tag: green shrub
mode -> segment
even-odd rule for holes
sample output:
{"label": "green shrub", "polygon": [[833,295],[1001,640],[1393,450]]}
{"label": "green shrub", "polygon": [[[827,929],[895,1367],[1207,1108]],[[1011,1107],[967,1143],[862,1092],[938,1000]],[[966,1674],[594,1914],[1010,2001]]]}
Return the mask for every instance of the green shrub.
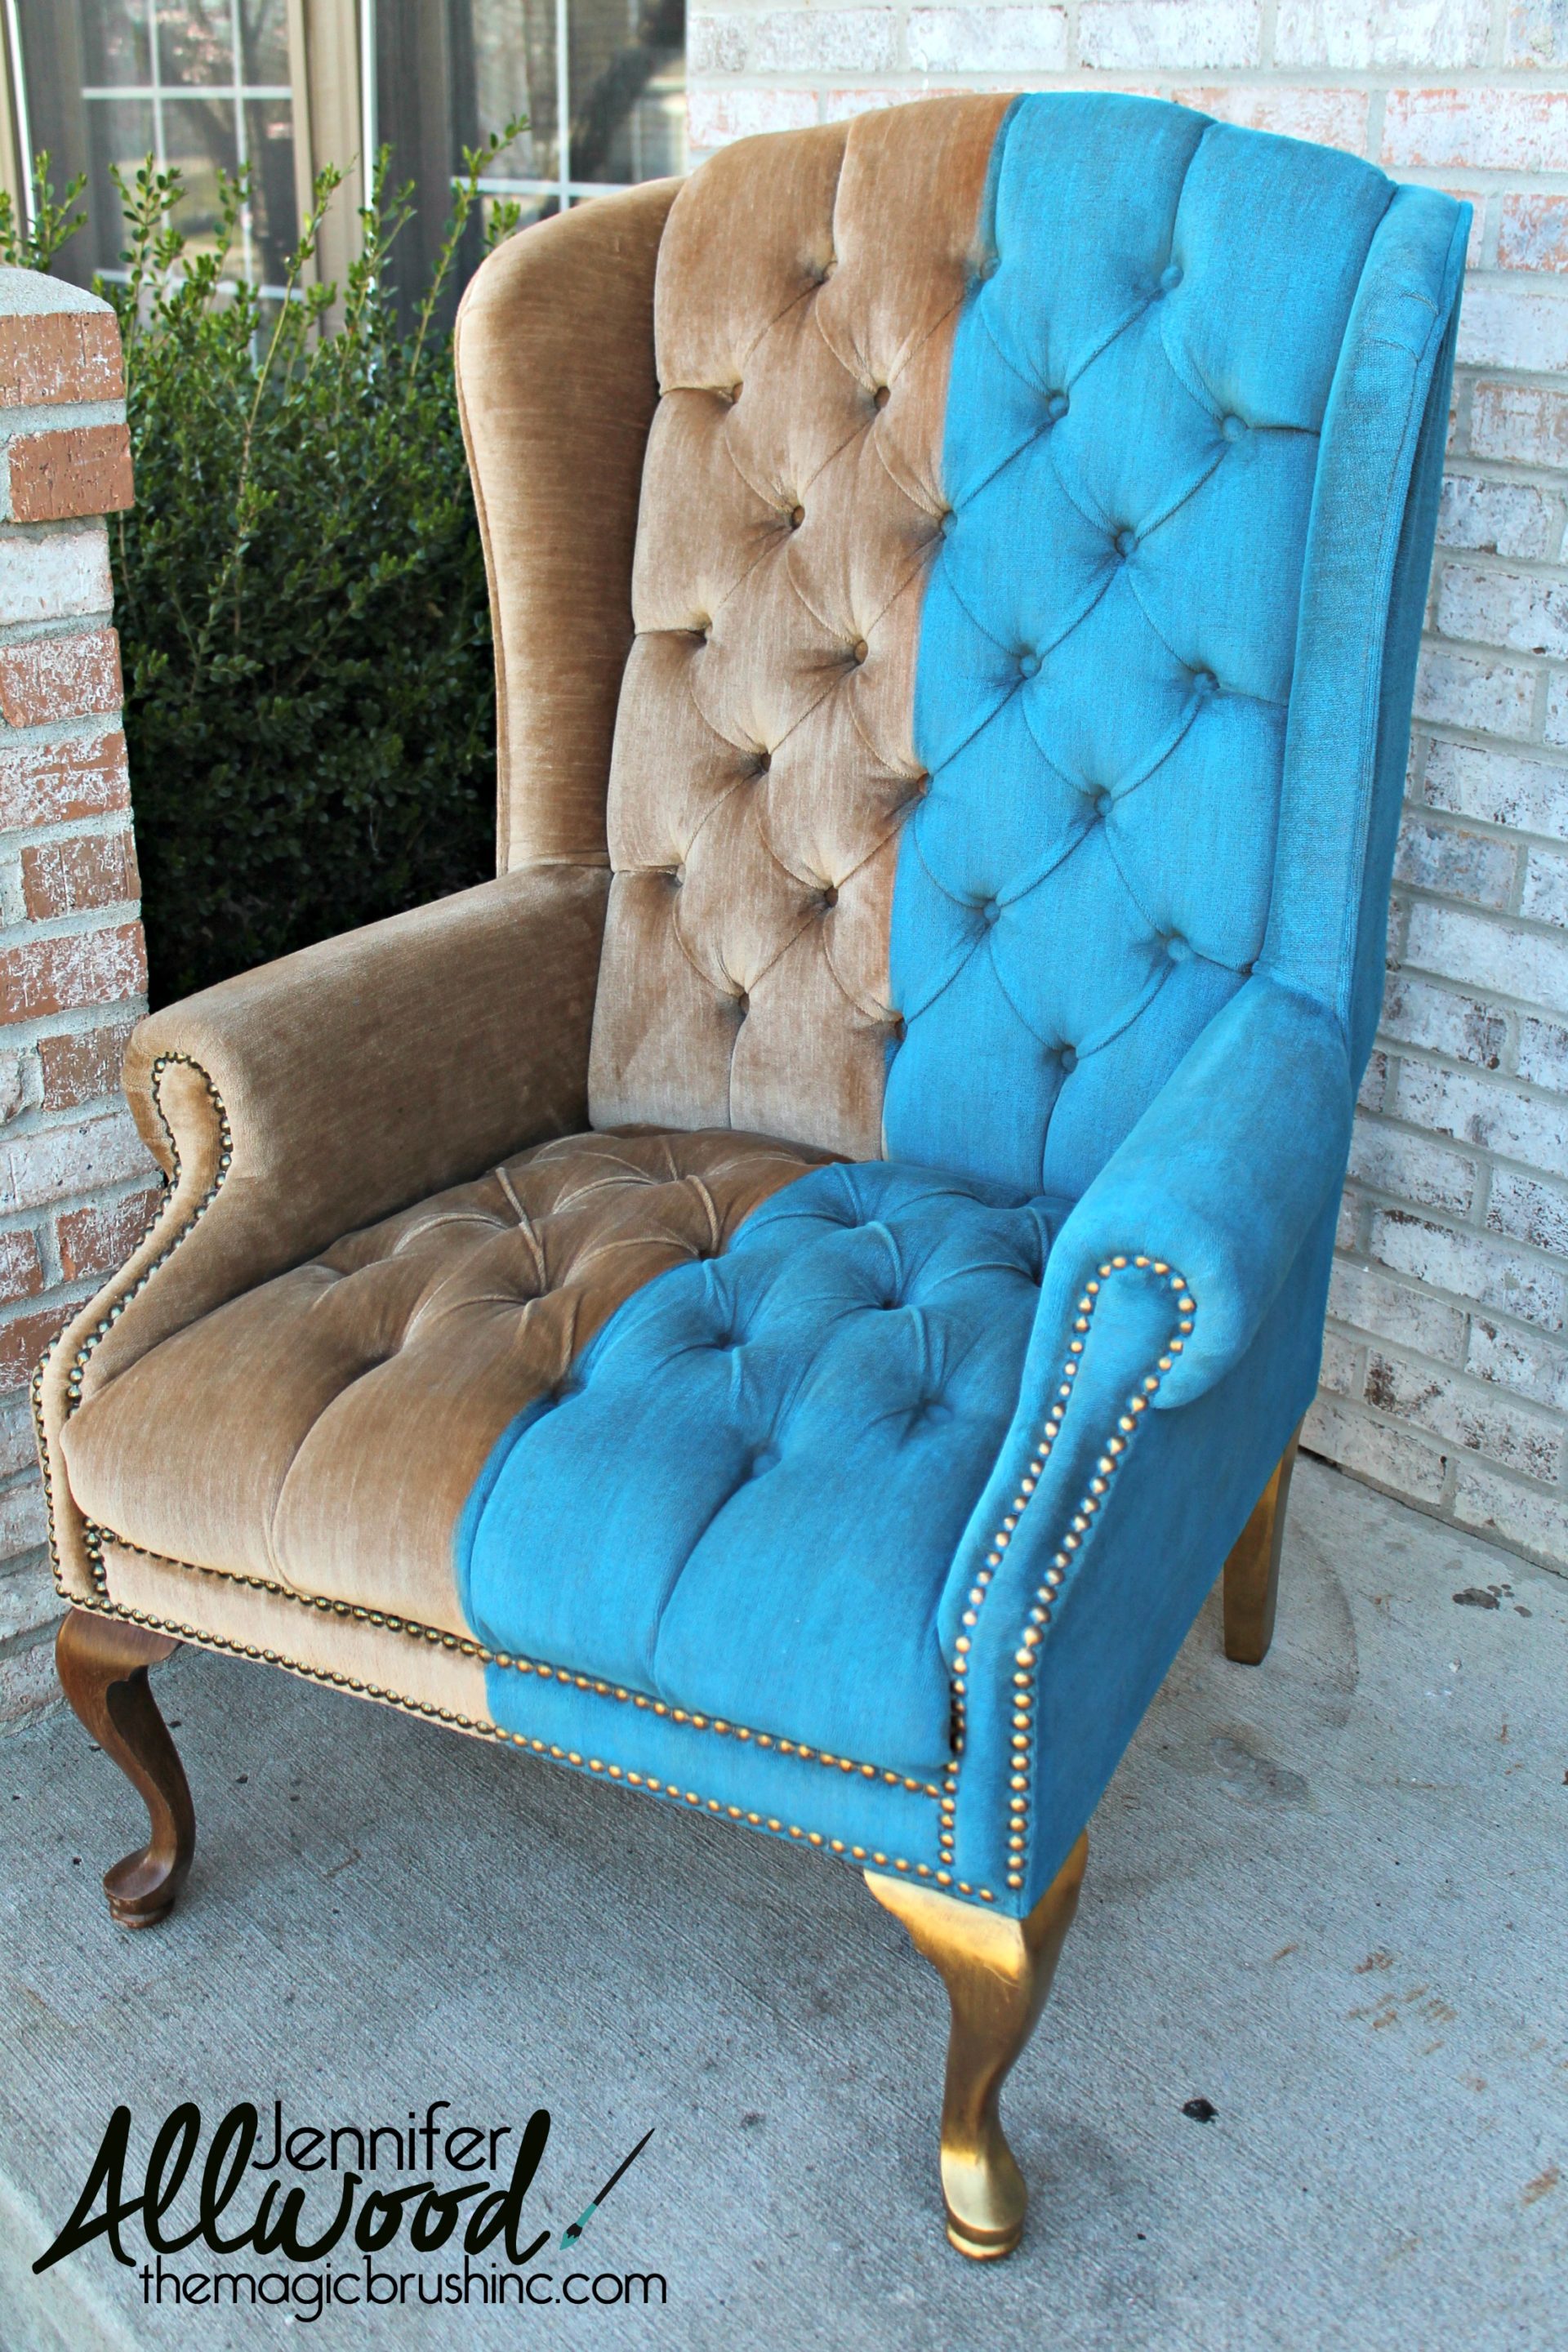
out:
{"label": "green shrub", "polygon": [[494,868],[494,680],[483,564],[458,419],[449,336],[434,323],[481,171],[500,140],[468,159],[436,279],[408,332],[400,332],[388,280],[388,249],[410,214],[408,194],[387,198],[384,158],[363,218],[364,247],[342,291],[307,284],[324,208],[341,175],[322,174],[281,303],[233,278],[231,258],[245,189],[226,182],[216,250],[191,253],[173,226],[180,176],[145,164],[121,194],[128,219],[127,283],[100,286],[117,309],[124,341],[137,504],[109,526],[126,683],[125,714],[153,1001],[163,1002],[285,951],[481,879]]}

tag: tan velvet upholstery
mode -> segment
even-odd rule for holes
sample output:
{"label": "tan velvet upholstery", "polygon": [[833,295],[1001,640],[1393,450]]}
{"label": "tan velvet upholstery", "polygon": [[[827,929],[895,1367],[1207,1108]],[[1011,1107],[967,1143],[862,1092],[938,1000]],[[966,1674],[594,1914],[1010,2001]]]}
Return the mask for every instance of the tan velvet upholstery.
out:
{"label": "tan velvet upholstery", "polygon": [[[314,1259],[234,1298],[93,1389],[64,1434],[72,1491],[89,1519],[151,1554],[408,1616],[458,1634],[466,1630],[452,1580],[452,1529],[496,1440],[521,1409],[561,1381],[579,1349],[619,1304],[658,1272],[720,1253],[747,1213],[820,1154],[728,1131],[674,1135],[583,1135],[551,1142],[338,1242]],[[156,1475],[150,1476],[143,1433],[159,1431]]]}
{"label": "tan velvet upholstery", "polygon": [[662,229],[680,183],[666,180],[594,200],[504,243],[474,277],[460,310],[456,342],[458,389],[489,578],[498,683],[498,864],[500,870],[542,859],[605,864],[605,797],[616,706],[632,633],[630,576],[645,443],[656,400],[652,334],[655,268]]}
{"label": "tan velvet upholstery", "polygon": [[[84,1598],[93,1590],[80,1513],[58,1458],[58,1442],[76,1393],[89,1398],[161,1340],[360,1225],[491,1166],[505,1155],[584,1123],[588,1034],[606,877],[591,870],[548,868],[517,874],[311,948],[164,1009],[137,1027],[127,1056],[125,1087],[142,1133],[173,1181],[159,1219],[121,1271],[68,1326],[47,1361],[40,1390],[58,1567],[64,1590]],[[153,1486],[165,1475],[164,1433],[155,1421],[138,1431],[123,1468]]]}
{"label": "tan velvet upholstery", "polygon": [[611,890],[590,1069],[594,1124],[723,1125],[795,1136],[851,1155],[879,1154],[887,1051],[899,1017],[889,990],[888,932],[899,826],[923,784],[912,741],[912,679],[923,566],[944,509],[940,462],[948,355],[1002,98],[979,97],[867,115],[843,125],[726,149],[687,184],[671,209],[658,257],[656,325],[660,398],[648,437],[632,592],[637,628],[616,726],[609,807]]}

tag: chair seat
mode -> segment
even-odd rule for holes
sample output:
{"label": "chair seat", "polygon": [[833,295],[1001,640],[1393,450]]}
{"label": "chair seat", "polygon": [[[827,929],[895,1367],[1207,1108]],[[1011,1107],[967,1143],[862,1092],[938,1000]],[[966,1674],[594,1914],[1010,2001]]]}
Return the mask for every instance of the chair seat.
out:
{"label": "chair seat", "polygon": [[[982,1184],[888,1162],[846,1164],[765,1139],[706,1131],[584,1135],[550,1144],[357,1234],[164,1341],[83,1403],[68,1433],[72,1484],[91,1519],[126,1543],[177,1561],[384,1612],[820,1749],[928,1774],[950,1753],[948,1677],[936,1631],[939,1601],[963,1529],[1010,1423],[1051,1234],[1066,1204],[1009,1204]],[[491,1675],[508,1714],[529,1706],[526,1678]],[[149,1426],[163,1433],[156,1459],[141,1440]]]}

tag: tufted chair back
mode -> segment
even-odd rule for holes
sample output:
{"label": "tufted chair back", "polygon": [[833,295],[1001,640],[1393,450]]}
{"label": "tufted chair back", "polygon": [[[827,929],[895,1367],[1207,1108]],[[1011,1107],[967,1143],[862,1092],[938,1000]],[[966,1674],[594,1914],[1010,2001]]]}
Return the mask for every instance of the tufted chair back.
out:
{"label": "tufted chair back", "polygon": [[[605,502],[620,516],[632,639],[594,672],[595,725],[614,728],[603,841],[575,845],[611,871],[589,1080],[594,1125],[737,1126],[865,1157],[890,1156],[993,1181],[1013,1197],[1079,1196],[1204,1029],[1258,969],[1331,1001],[1363,1056],[1376,999],[1378,902],[1385,889],[1423,582],[1401,553],[1436,493],[1447,367],[1426,365],[1421,414],[1391,417],[1357,394],[1360,360],[1378,338],[1431,339],[1436,278],[1456,265],[1452,205],[1340,153],[1232,128],[1157,100],[1071,95],[941,100],[728,149],[683,185],[594,205],[601,244],[615,204],[651,296],[653,370],[633,530],[626,450],[606,444]],[[525,753],[513,750],[509,789],[539,801]],[[557,230],[587,253],[587,214]]]}

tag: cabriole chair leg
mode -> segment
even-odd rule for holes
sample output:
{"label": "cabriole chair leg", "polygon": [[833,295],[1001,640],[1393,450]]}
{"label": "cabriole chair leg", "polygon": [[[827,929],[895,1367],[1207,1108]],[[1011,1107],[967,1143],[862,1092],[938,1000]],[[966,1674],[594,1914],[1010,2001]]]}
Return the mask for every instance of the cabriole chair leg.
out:
{"label": "cabriole chair leg", "polygon": [[982,2260],[1008,2255],[1022,2233],[1028,2191],[999,2121],[999,2095],[1003,2083],[1030,2037],[1047,1996],[1065,1937],[1076,1910],[1089,1849],[1085,1832],[1040,1902],[1023,1921],[996,1914],[911,1881],[868,1871],[866,1881],[874,1896],[901,1920],[915,1944],[943,1977],[952,2013],[941,2132],[941,2170],[949,2240],[962,2253]]}
{"label": "cabriole chair leg", "polygon": [[1268,1654],[1275,1627],[1279,1567],[1289,1492],[1301,1431],[1299,1424],[1226,1560],[1223,1573],[1224,1645],[1226,1657],[1235,1662],[1258,1665]]}
{"label": "cabriole chair leg", "polygon": [[195,1844],[194,1810],[184,1770],[148,1684],[147,1670],[180,1647],[174,1640],[117,1619],[73,1609],[63,1622],[56,1643],[57,1669],[65,1696],[82,1724],[132,1781],[147,1805],[152,1834],[148,1843],[110,1867],[103,1882],[112,1917],[124,1927],[140,1928],[155,1925],[171,1911],[190,1866]]}

